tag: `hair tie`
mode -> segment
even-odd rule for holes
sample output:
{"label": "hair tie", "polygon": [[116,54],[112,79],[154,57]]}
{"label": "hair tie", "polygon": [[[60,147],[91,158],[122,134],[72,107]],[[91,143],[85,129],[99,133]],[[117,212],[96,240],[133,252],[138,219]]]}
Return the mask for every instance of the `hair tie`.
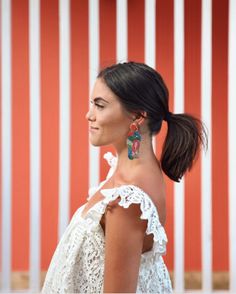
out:
{"label": "hair tie", "polygon": [[168,122],[169,122],[172,114],[173,113],[168,111],[163,119],[164,120]]}

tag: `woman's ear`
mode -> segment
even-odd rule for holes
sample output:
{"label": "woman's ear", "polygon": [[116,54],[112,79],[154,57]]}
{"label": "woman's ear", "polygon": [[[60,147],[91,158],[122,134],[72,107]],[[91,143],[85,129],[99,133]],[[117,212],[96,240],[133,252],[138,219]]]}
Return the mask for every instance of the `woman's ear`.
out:
{"label": "woman's ear", "polygon": [[146,112],[141,112],[139,116],[136,118],[136,121],[140,126],[147,117],[147,112],[145,111]]}

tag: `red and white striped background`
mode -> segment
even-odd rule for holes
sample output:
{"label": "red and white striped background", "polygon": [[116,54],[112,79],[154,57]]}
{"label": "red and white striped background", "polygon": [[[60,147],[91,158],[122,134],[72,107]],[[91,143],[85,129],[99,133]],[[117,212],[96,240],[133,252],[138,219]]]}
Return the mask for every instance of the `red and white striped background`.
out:
{"label": "red and white striped background", "polygon": [[[89,103],[89,94],[99,68],[120,61],[131,60],[145,62],[154,67],[163,75],[170,92],[170,109],[176,113],[185,111],[202,118],[209,130],[209,148],[207,154],[202,154],[190,174],[186,175],[180,184],[174,184],[167,178],[167,216],[168,252],[165,258],[168,268],[175,271],[174,279],[176,292],[184,289],[183,276],[184,271],[203,271],[203,290],[211,289],[212,271],[230,271],[230,289],[236,291],[236,231],[233,226],[236,222],[236,189],[234,180],[236,164],[235,152],[236,144],[234,111],[236,104],[236,0],[101,0],[1,0],[0,23],[0,91],[1,110],[0,131],[1,136],[0,153],[1,166],[0,175],[1,274],[3,290],[10,290],[10,274],[14,271],[30,271],[30,289],[39,289],[39,274],[41,270],[46,270],[58,240],[73,213],[86,199],[88,187],[96,184],[106,176],[108,168],[103,159],[103,155],[111,147],[94,148],[89,145],[87,122],[85,118]],[[164,123],[155,143],[158,157],[167,127]]]}

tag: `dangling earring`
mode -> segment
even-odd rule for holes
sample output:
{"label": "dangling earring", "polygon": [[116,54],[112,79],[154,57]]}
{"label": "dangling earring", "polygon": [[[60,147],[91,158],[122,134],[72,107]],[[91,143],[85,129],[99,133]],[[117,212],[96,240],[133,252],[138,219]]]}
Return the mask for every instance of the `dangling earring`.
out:
{"label": "dangling earring", "polygon": [[141,135],[138,128],[137,124],[133,123],[130,126],[130,130],[128,134],[127,142],[128,150],[128,157],[131,161],[132,160],[139,157],[139,150],[141,138]]}

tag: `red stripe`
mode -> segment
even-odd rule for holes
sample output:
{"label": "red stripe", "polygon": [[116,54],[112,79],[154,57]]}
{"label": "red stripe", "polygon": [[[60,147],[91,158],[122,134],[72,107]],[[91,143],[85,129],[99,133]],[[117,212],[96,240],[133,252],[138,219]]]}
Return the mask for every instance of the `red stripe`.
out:
{"label": "red stripe", "polygon": [[[156,68],[161,74],[164,79],[167,86],[169,90],[169,105],[171,111],[173,108],[173,98],[174,76],[174,47],[173,12],[173,0],[160,0],[156,2]],[[172,181],[165,177],[165,179],[167,186],[167,197],[166,201],[167,207],[166,229],[168,237],[168,241],[167,254],[165,257],[166,262],[169,269],[173,269],[173,237],[174,239],[173,230],[173,185]],[[163,143],[166,135],[167,127],[166,123],[164,121],[160,132],[157,136],[157,157],[160,159],[161,152]]]}
{"label": "red stripe", "polygon": [[28,25],[28,0],[13,0],[12,3],[12,267],[16,270],[24,270],[28,269],[29,263],[29,53],[28,46],[29,42]]}
{"label": "red stripe", "polygon": [[59,39],[58,6],[58,0],[42,0],[41,5],[41,89],[42,126],[42,146],[42,215],[41,213],[42,221],[41,225],[42,238],[41,242],[42,258],[42,269],[45,270],[48,266],[57,243],[58,209],[58,163],[59,156],[58,152],[59,146]]}
{"label": "red stripe", "polygon": [[88,125],[85,116],[88,109],[89,86],[88,44],[88,1],[86,0],[76,1],[78,0],[72,0],[71,3],[71,80],[71,215],[84,202],[88,193]]}
{"label": "red stripe", "polygon": [[228,65],[227,61],[228,57],[228,1],[213,0],[213,26],[212,47],[213,51],[212,60],[212,69],[213,73],[212,78],[212,158],[213,162],[212,167],[213,211],[213,266],[214,270],[228,270],[228,244],[228,187],[227,183],[228,175],[228,158],[227,153],[228,149],[227,130],[227,79]]}
{"label": "red stripe", "polygon": [[[184,67],[185,73],[185,112],[200,118],[201,116],[201,2],[197,0],[185,0],[185,44],[184,48],[185,52],[185,63]],[[201,186],[200,175],[201,163],[200,158],[193,167],[190,173],[186,172],[185,183],[185,260],[185,271],[196,270],[201,270],[201,192],[200,188]]]}
{"label": "red stripe", "polygon": [[145,14],[144,8],[145,8],[144,4],[144,0],[129,0],[128,3],[128,61],[144,62],[144,49],[145,45],[144,40],[144,12]]}
{"label": "red stripe", "polygon": [[111,64],[116,63],[116,2],[112,1],[100,0],[100,16],[99,14],[100,20],[100,68],[111,65]]}
{"label": "red stripe", "polygon": [[[100,67],[103,68],[117,62],[116,61],[116,2],[112,1],[100,0]],[[100,180],[105,180],[109,167],[103,158],[104,154],[109,151],[115,155],[115,149],[111,146],[101,146],[100,151]]]}
{"label": "red stripe", "polygon": [[[28,0],[13,0],[12,5],[12,264],[13,270],[28,270],[29,266],[29,148],[29,55]],[[41,0],[41,58],[42,156],[42,199],[41,230],[42,270],[46,270],[57,243],[58,210],[59,120],[59,33],[58,0]],[[212,97],[212,130],[213,216],[213,270],[228,271],[228,217],[227,120],[228,20],[228,1],[213,0],[213,43],[212,68],[213,72]],[[71,0],[71,144],[71,214],[84,202],[88,191],[88,131],[85,116],[88,109],[89,86],[88,43],[88,0]],[[185,111],[200,116],[200,88],[201,2],[196,0],[185,0]],[[200,190],[200,157],[190,174],[186,174],[185,225],[185,267],[187,271],[201,269],[201,249]],[[173,24],[173,0],[158,0],[156,4],[156,64],[170,91],[170,110],[173,110],[174,61]],[[100,0],[100,58],[102,66],[115,62],[116,50],[116,12],[115,1]],[[128,0],[128,59],[144,62],[144,0]],[[169,269],[173,269],[173,182],[167,179],[167,218],[166,229],[168,237],[168,253],[165,258]],[[166,124],[163,124],[162,131],[157,137],[159,157],[166,130]],[[101,181],[105,176],[109,168],[102,159]],[[101,156],[111,148],[101,147]],[[0,212],[2,206],[0,194]]]}

